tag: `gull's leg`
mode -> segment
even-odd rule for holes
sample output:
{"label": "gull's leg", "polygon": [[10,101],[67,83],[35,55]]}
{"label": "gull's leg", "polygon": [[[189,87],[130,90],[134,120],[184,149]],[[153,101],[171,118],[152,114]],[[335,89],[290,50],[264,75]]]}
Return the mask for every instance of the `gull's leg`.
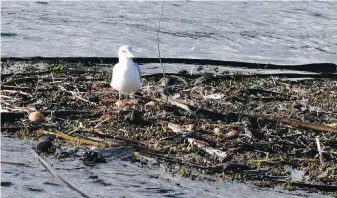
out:
{"label": "gull's leg", "polygon": [[119,112],[123,109],[124,105],[121,100],[121,91],[119,91],[119,99],[116,104],[118,108],[118,112]]}
{"label": "gull's leg", "polygon": [[139,98],[136,98],[136,93],[134,92],[135,93],[131,93],[130,96],[132,100],[130,101],[134,104],[138,104],[140,100]]}

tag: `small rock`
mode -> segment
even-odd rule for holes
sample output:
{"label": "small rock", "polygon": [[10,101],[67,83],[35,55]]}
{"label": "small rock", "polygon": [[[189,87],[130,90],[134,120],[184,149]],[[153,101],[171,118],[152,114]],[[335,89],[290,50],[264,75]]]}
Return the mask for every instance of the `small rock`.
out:
{"label": "small rock", "polygon": [[44,121],[45,119],[43,114],[39,112],[31,112],[28,117],[29,121],[33,124],[38,124]]}
{"label": "small rock", "polygon": [[83,158],[82,159],[85,165],[93,166],[94,165],[97,163],[106,163],[106,161],[104,157],[100,154],[94,151],[90,150],[86,151],[83,155]]}
{"label": "small rock", "polygon": [[218,128],[214,128],[214,131],[215,135],[219,136],[221,133],[221,129],[217,127]]}
{"label": "small rock", "polygon": [[47,135],[45,136],[40,137],[36,146],[37,151],[39,152],[50,153],[54,153],[56,149],[55,148],[52,142],[54,141],[53,137]]}
{"label": "small rock", "polygon": [[150,109],[154,108],[157,104],[155,101],[151,101],[149,102],[144,105],[146,109]]}

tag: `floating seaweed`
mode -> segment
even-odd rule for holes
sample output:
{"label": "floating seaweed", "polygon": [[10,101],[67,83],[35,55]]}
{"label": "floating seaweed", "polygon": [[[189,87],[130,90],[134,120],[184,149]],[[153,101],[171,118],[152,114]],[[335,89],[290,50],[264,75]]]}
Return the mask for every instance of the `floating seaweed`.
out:
{"label": "floating seaweed", "polygon": [[[204,179],[203,175],[229,180],[248,181],[260,186],[271,187],[278,185],[290,190],[296,188],[314,189],[333,194],[337,189],[337,79],[335,74],[305,74],[298,76],[281,74],[269,75],[190,74],[186,73],[174,74],[166,74],[167,79],[163,79],[161,74],[143,75],[144,85],[136,96],[139,103],[128,102],[128,98],[124,95],[125,107],[121,112],[116,105],[119,93],[109,90],[110,73],[89,69],[70,61],[65,66],[44,60],[44,64],[49,65],[48,70],[29,70],[12,74],[3,74],[1,81],[1,132],[15,134],[19,137],[27,139],[36,139],[43,135],[55,138],[55,144],[62,146],[79,146],[83,148],[98,147],[132,147],[136,150],[133,162],[149,163],[154,160],[168,167],[171,172],[186,177]],[[304,173],[302,182],[292,180],[291,170],[300,170]],[[41,112],[38,123],[29,121],[30,112]],[[32,67],[42,59],[30,59],[26,64]],[[97,155],[89,152],[88,156],[96,160]],[[1,64],[11,64],[10,61],[20,61],[7,59]],[[291,80],[292,77],[304,77],[299,80]]]}

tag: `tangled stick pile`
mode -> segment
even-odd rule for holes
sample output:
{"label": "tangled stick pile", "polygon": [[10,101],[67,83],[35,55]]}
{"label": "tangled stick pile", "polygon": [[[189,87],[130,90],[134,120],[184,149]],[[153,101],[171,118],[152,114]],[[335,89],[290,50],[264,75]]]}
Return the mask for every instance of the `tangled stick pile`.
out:
{"label": "tangled stick pile", "polygon": [[[162,79],[162,74],[158,74],[143,76],[143,87],[136,96],[140,99],[138,103],[127,103],[122,112],[117,108],[118,92],[108,91],[111,73],[85,70],[70,70],[53,66],[51,70],[36,71],[2,76],[1,85],[1,133],[14,133],[22,138],[36,138],[46,134],[55,137],[55,144],[82,147],[104,147],[131,146],[136,149],[135,160],[146,164],[156,158],[156,163],[163,163],[172,173],[195,179],[210,179],[221,178],[242,181],[249,181],[262,186],[273,186],[281,184],[288,189],[307,188],[333,193],[337,185],[337,78],[324,78],[292,80],[269,75],[263,77],[239,75],[227,76],[178,74],[174,75],[167,75],[168,79]],[[45,119],[37,117],[34,122],[29,121],[29,114],[36,111],[42,113]],[[300,181],[293,178],[293,170],[301,171],[303,177]]]}

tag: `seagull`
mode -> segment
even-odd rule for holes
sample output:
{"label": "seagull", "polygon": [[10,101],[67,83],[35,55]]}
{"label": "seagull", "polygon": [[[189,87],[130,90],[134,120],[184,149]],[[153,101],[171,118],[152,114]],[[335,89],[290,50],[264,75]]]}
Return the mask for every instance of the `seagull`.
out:
{"label": "seagull", "polygon": [[141,76],[141,72],[140,68],[138,64],[133,62],[134,55],[133,55],[131,46],[126,45],[124,45],[119,48],[118,54],[119,58],[119,62],[114,66],[113,71],[111,83],[110,82],[111,87],[119,92],[119,103],[121,99],[121,94],[127,94],[135,92],[141,88],[142,86]]}

